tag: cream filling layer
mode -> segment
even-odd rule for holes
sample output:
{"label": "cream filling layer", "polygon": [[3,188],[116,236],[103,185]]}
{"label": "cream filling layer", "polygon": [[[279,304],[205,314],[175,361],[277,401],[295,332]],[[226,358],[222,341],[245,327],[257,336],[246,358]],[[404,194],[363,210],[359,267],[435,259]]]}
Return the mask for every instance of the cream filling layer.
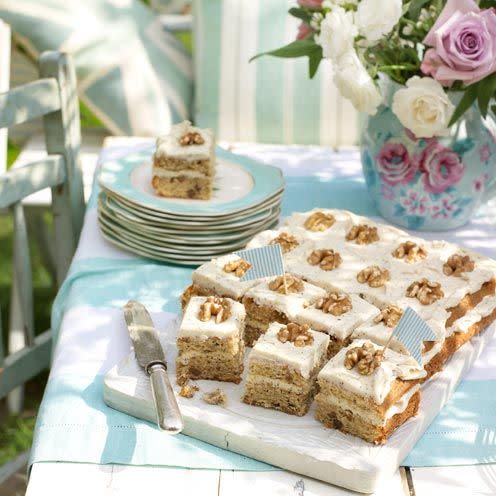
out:
{"label": "cream filling layer", "polygon": [[402,413],[406,410],[413,395],[420,389],[420,385],[415,385],[396,402],[387,409],[384,416],[380,417],[372,411],[363,409],[358,409],[356,404],[342,397],[328,396],[322,401],[333,407],[349,411],[358,416],[366,422],[372,425],[383,427],[394,415]]}
{"label": "cream filling layer", "polygon": [[489,316],[496,308],[496,295],[486,295],[476,307],[472,309],[459,319],[454,322],[447,330],[447,336],[451,335],[455,332],[460,333],[467,333],[473,325],[477,323],[485,317]]}
{"label": "cream filling layer", "polygon": [[190,178],[204,178],[209,177],[201,172],[188,170],[178,171],[172,171],[168,170],[158,167],[153,167],[153,175],[156,176],[166,178],[173,178],[183,176]]}

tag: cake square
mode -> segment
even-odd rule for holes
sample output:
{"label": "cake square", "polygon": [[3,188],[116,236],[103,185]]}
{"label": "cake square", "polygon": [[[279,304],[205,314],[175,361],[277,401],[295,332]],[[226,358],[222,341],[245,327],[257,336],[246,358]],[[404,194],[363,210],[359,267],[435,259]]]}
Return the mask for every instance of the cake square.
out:
{"label": "cake square", "polygon": [[359,437],[373,444],[383,444],[395,429],[417,413],[420,399],[419,381],[426,376],[426,372],[420,368],[412,357],[398,353],[388,348],[382,356],[382,347],[367,340],[356,340],[336,354],[323,368],[318,375],[319,392],[316,397],[316,418],[329,428],[334,428]]}
{"label": "cake square", "polygon": [[213,259],[197,268],[192,275],[192,285],[187,288],[183,293],[182,298],[182,306],[184,308],[192,296],[208,296],[212,295],[232,298],[239,301],[248,289],[260,282],[256,280],[248,281],[241,281],[242,277],[251,266],[248,262],[242,259],[237,254],[230,254]]}
{"label": "cake square", "polygon": [[240,383],[243,369],[244,349],[244,341],[243,337],[245,322],[245,310],[242,304],[231,299],[212,296],[208,297],[192,297],[185,311],[177,336],[178,355],[176,361],[176,375],[178,384],[184,384],[189,379],[207,379]]}
{"label": "cake square", "polygon": [[272,323],[266,333],[260,337],[249,355],[248,375],[242,400],[248,404],[279,410],[289,414],[302,416],[307,413],[315,392],[317,374],[325,361],[329,338],[326,334],[313,331],[307,326],[302,326],[292,323],[286,324]]}
{"label": "cake square", "polygon": [[311,284],[307,283],[296,277],[286,274],[285,278],[281,276],[267,280],[261,282],[247,291],[242,301],[245,306],[247,315],[245,338],[246,346],[253,346],[256,341],[267,329],[272,322],[278,322],[284,324],[293,321],[301,310],[326,295],[325,290]]}
{"label": "cake square", "polygon": [[356,295],[348,295],[336,292],[330,292],[324,297],[299,311],[293,320],[295,322],[308,325],[314,330],[324,332],[329,335],[328,358],[332,357],[344,346],[348,344],[354,330],[364,322],[370,320],[373,316],[377,315],[378,309],[361,298]]}
{"label": "cake square", "polygon": [[211,196],[213,181],[215,173],[215,147],[213,133],[210,129],[202,129],[192,126],[189,121],[185,121],[172,127],[170,133],[157,139],[155,152],[153,158],[152,185],[158,195],[165,197],[209,200]]}

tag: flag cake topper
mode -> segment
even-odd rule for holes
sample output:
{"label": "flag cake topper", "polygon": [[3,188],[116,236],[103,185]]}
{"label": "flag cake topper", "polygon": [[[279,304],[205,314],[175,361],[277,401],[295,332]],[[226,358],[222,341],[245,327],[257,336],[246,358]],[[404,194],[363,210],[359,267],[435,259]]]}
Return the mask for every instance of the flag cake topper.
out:
{"label": "flag cake topper", "polygon": [[234,253],[251,264],[251,268],[245,273],[241,279],[241,281],[248,281],[261,278],[277,276],[285,274],[281,248],[280,244],[276,244],[272,245],[269,245],[258,248],[238,251]]}
{"label": "flag cake topper", "polygon": [[405,347],[421,367],[422,365],[422,347],[423,341],[432,341],[436,339],[436,335],[428,325],[411,307],[407,307],[396,327],[393,331],[385,346],[383,351],[388,347],[393,337],[396,337]]}

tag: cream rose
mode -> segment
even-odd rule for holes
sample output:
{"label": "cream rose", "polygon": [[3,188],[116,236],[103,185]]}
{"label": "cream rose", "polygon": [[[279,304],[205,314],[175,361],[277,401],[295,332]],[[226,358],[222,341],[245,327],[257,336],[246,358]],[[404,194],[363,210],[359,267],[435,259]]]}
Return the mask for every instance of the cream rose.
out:
{"label": "cream rose", "polygon": [[382,98],[375,84],[358,57],[355,50],[350,50],[339,58],[335,65],[334,80],[337,87],[342,96],[348,99],[358,111],[372,115],[376,113],[377,107],[381,104]]}
{"label": "cream rose", "polygon": [[353,12],[346,12],[342,7],[334,6],[331,12],[327,13],[320,25],[320,33],[316,40],[322,47],[324,58],[328,58],[334,61],[353,48],[354,38],[358,35],[358,31],[353,22]]}
{"label": "cream rose", "polygon": [[454,110],[454,106],[449,99],[440,83],[431,78],[414,76],[407,81],[406,87],[399,90],[394,94],[392,109],[394,113],[405,127],[410,130],[419,138],[430,138],[434,136],[442,136],[448,134],[448,125]]}
{"label": "cream rose", "polygon": [[402,0],[362,0],[358,5],[357,11],[355,15],[355,22],[361,35],[365,37],[367,41],[372,43],[377,41],[386,35],[390,33],[401,17],[402,13]]}

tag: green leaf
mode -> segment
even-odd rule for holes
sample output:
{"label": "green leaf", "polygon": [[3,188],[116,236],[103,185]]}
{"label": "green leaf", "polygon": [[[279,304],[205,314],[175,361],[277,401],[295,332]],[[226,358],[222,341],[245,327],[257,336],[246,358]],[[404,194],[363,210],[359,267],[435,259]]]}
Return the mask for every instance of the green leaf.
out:
{"label": "green leaf", "polygon": [[496,105],[494,105],[491,107],[491,111],[496,115]]}
{"label": "green leaf", "polygon": [[459,103],[454,112],[448,125],[449,126],[453,125],[470,107],[477,98],[478,89],[476,84],[469,86]]}
{"label": "green leaf", "polygon": [[412,19],[417,20],[418,17],[423,6],[429,2],[431,0],[412,0],[412,1],[409,8],[409,13]]}
{"label": "green leaf", "polygon": [[294,17],[299,19],[309,24],[312,18],[312,14],[304,9],[295,7],[292,8],[287,12]]}
{"label": "green leaf", "polygon": [[477,84],[478,88],[478,103],[481,113],[484,118],[487,116],[487,112],[489,104],[491,99],[494,95],[496,91],[496,73],[489,76],[482,80]]}
{"label": "green leaf", "polygon": [[496,8],[496,0],[481,0],[479,6],[481,9]]}
{"label": "green leaf", "polygon": [[309,75],[310,79],[313,79],[317,72],[321,61],[323,57],[322,52],[322,47],[318,46],[319,50],[314,51],[310,56],[309,54]]}
{"label": "green leaf", "polygon": [[270,51],[258,54],[250,59],[250,62],[260,57],[265,56],[271,56],[285,58],[295,58],[305,56],[309,56],[318,51],[322,48],[313,41],[314,40],[308,39],[303,40],[298,40],[294,41],[283,47]]}

